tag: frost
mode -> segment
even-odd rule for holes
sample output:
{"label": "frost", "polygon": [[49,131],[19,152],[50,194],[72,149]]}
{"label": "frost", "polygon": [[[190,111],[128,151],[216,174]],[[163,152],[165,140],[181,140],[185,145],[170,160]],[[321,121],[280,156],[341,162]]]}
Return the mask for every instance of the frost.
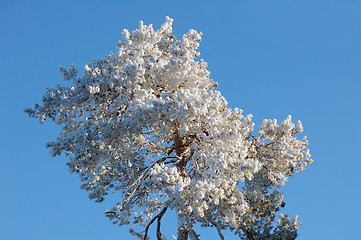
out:
{"label": "frost", "polygon": [[100,92],[100,87],[98,86],[89,86],[89,91],[91,94],[95,94]]}

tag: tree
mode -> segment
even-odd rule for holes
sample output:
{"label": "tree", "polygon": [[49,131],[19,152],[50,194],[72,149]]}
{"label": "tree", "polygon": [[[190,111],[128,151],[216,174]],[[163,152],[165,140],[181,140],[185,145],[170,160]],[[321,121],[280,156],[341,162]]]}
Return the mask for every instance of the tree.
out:
{"label": "tree", "polygon": [[279,124],[274,120],[265,120],[256,133],[251,115],[243,116],[242,110],[229,108],[225,99],[216,88],[218,84],[211,80],[207,65],[203,60],[198,60],[199,54],[197,50],[202,34],[190,29],[179,41],[172,33],[172,19],[167,17],[165,22],[158,31],[154,31],[152,25],[147,26],[140,22],[139,29],[132,32],[124,30],[122,35],[125,41],[117,45],[118,51],[86,65],[83,75],[78,77],[79,72],[73,64],[70,69],[60,68],[64,78],[70,84],[47,89],[41,104],[25,110],[30,117],[39,119],[41,123],[49,118],[62,127],[62,131],[55,141],[47,143],[51,155],[56,156],[63,152],[69,157],[68,168],[78,174],[83,182],[81,188],[90,192],[89,197],[100,203],[107,194],[117,192],[122,194],[122,200],[104,214],[113,222],[120,225],[139,224],[145,230],[139,233],[130,228],[132,234],[147,240],[149,226],[157,221],[157,239],[165,239],[160,230],[161,220],[168,209],[174,209],[178,217],[178,240],[199,239],[192,226],[198,222],[204,227],[215,227],[223,240],[222,230],[230,229],[242,239],[295,239],[300,226],[295,215],[292,220],[286,215],[275,215],[284,204],[283,195],[279,190],[289,177],[311,163],[306,137],[300,140],[295,137],[304,130],[300,121],[295,125],[289,116]]}

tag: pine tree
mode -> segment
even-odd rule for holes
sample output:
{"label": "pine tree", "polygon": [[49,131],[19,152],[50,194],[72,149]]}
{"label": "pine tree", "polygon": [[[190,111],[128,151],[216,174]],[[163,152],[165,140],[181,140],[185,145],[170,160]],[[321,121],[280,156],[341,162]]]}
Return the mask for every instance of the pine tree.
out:
{"label": "pine tree", "polygon": [[78,173],[83,183],[81,187],[90,192],[89,197],[97,202],[102,202],[107,194],[119,192],[123,195],[118,204],[104,213],[112,222],[121,225],[138,224],[145,229],[139,233],[130,228],[131,232],[142,239],[147,239],[149,226],[157,221],[157,239],[165,239],[160,230],[161,219],[168,209],[174,209],[178,218],[178,239],[199,239],[193,228],[196,222],[205,227],[215,227],[223,240],[222,230],[230,229],[242,239],[296,239],[299,226],[296,216],[291,219],[281,213],[277,219],[276,214],[284,205],[283,196],[279,189],[289,177],[311,163],[307,139],[297,139],[296,135],[304,131],[301,122],[293,123],[289,115],[279,125],[276,120],[265,120],[256,132],[252,120],[252,115],[242,116],[242,110],[228,108],[226,99],[216,89],[217,83],[211,80],[206,62],[199,60],[200,53],[196,51],[203,34],[190,30],[179,40],[172,33],[172,19],[168,18],[158,31],[140,22],[140,28],[130,33],[127,29],[122,32],[124,40],[117,45],[118,51],[86,65],[82,77],[74,64],[70,69],[60,68],[64,78],[69,84],[47,89],[41,103],[24,111],[43,122],[48,118],[63,128],[57,139],[46,144],[52,156],[57,156],[64,152],[69,158],[68,166],[71,172]]}

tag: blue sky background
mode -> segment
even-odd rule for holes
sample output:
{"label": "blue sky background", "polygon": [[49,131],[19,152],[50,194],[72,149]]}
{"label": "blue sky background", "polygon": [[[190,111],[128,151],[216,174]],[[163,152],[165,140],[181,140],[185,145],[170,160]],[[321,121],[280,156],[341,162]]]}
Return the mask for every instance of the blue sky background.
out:
{"label": "blue sky background", "polygon": [[[112,197],[101,204],[96,204],[87,198],[87,192],[80,190],[79,176],[68,174],[65,157],[51,158],[44,144],[58,135],[60,129],[49,122],[41,125],[35,120],[29,120],[22,110],[41,100],[45,87],[63,83],[58,69],[59,65],[68,66],[73,62],[80,68],[92,59],[102,57],[114,50],[123,28],[135,30],[140,19],[158,29],[168,15],[174,19],[174,33],[180,36],[191,28],[205,33],[200,49],[202,58],[209,63],[212,78],[219,83],[219,89],[229,102],[230,107],[241,107],[247,114],[251,112],[257,125],[265,118],[276,118],[281,121],[289,114],[303,122],[314,162],[303,172],[290,179],[283,189],[286,203],[284,213],[298,214],[302,225],[298,239],[334,240],[339,239],[361,239],[361,162],[360,153],[361,113],[360,109],[361,71],[361,0],[319,0],[187,1],[30,1],[0,0],[0,51],[1,87],[0,102],[1,116],[0,161],[1,165],[0,182],[0,240],[60,240],[131,239],[126,227],[120,228],[111,224],[103,214],[104,210],[112,207],[117,198]],[[170,214],[163,222],[162,230],[169,237],[176,232],[176,217]],[[202,240],[218,238],[216,230],[196,228]],[[238,239],[232,233],[225,233],[226,239]],[[155,238],[154,229],[150,229],[151,237]]]}

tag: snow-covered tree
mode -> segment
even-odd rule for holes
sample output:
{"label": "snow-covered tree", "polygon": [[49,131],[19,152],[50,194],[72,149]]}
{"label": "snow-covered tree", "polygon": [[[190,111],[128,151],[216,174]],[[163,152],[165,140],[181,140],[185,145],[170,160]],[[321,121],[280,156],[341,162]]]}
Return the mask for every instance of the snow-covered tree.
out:
{"label": "snow-covered tree", "polygon": [[304,131],[301,122],[293,123],[289,115],[279,125],[276,120],[264,120],[258,131],[254,130],[252,115],[242,116],[242,110],[228,108],[226,99],[216,89],[217,83],[211,80],[206,61],[198,60],[200,54],[197,50],[202,34],[190,29],[179,41],[172,33],[172,19],[167,17],[160,29],[155,31],[151,25],[147,26],[140,22],[139,29],[132,32],[123,30],[124,41],[117,45],[118,51],[86,65],[83,76],[78,76],[78,70],[73,64],[70,69],[60,68],[67,86],[58,86],[47,89],[41,103],[24,111],[42,122],[49,118],[62,127],[61,133],[55,140],[48,143],[51,155],[56,156],[64,152],[69,158],[68,164],[70,171],[79,174],[83,183],[81,187],[90,192],[89,197],[97,202],[102,202],[108,193],[121,193],[121,200],[111,209],[104,213],[113,222],[120,225],[139,224],[144,231],[138,233],[130,227],[130,232],[142,239],[147,239],[149,226],[157,221],[157,239],[165,239],[160,230],[161,219],[168,209],[174,209],[178,218],[178,239],[199,239],[192,226],[198,222],[204,227],[215,227],[223,240],[222,230],[229,229],[243,239],[295,239],[300,226],[296,216],[291,219],[286,215],[275,215],[284,204],[283,195],[279,190],[289,177],[311,163],[306,137],[298,139],[295,135]]}

